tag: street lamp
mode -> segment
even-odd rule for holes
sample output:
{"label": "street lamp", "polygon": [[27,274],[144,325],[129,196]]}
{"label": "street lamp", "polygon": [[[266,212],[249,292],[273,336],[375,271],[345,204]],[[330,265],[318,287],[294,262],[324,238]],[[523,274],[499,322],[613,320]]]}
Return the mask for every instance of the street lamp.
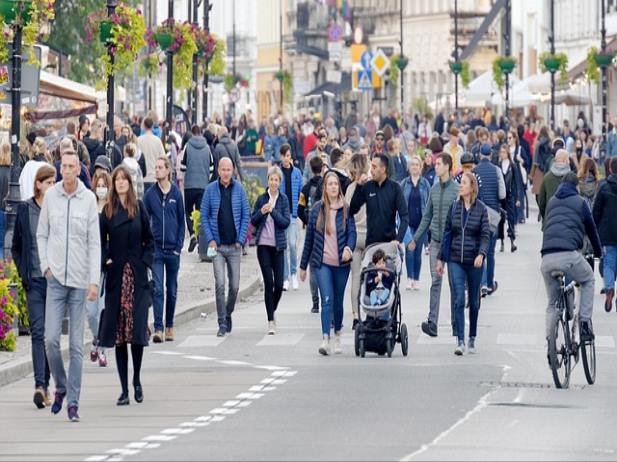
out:
{"label": "street lamp", "polygon": [[[205,123],[207,119],[208,113],[208,86],[209,82],[208,67],[209,65],[207,60],[204,66],[204,76],[202,90],[202,114],[203,122]],[[204,7],[203,26],[205,31],[209,33],[209,25],[210,11],[213,5],[211,4],[209,0],[204,0]]]}
{"label": "street lamp", "polygon": [[[107,126],[104,134],[105,150],[107,157],[113,162],[113,152],[114,148],[113,143],[115,139],[114,124],[114,107],[115,103],[114,99],[115,83],[115,78],[113,72],[108,76],[107,89],[107,114],[106,118]],[[108,0],[106,5],[108,17],[110,17],[114,15],[117,4],[117,0]],[[110,61],[111,68],[114,65],[115,57],[112,51],[112,44],[108,42],[107,45],[107,51]]]}
{"label": "street lamp", "polygon": [[455,45],[454,54],[454,58],[456,65],[455,67],[452,67],[455,78],[455,111],[458,115],[458,75],[460,70],[456,71],[455,69],[459,69],[458,64],[459,66],[458,33],[458,0],[455,0],[454,5],[454,26],[455,30],[454,33]]}
{"label": "street lamp", "polygon": [[[166,51],[167,55],[167,85],[166,106],[167,136],[171,132],[172,128],[173,93],[173,52],[169,47]],[[174,13],[174,0],[168,0],[168,21],[170,25],[173,21]]]}
{"label": "street lamp", "polygon": [[[191,109],[191,124],[194,125],[197,123],[197,112],[198,90],[198,55],[196,52],[193,56],[192,80],[194,86],[192,90]],[[192,5],[192,22],[195,28],[199,27],[198,26],[198,9],[201,2],[197,0],[193,0]],[[189,90],[188,94],[191,94],[191,90]]]}
{"label": "street lamp", "polygon": [[[603,142],[600,144],[601,148],[601,157],[603,158],[606,151],[607,137],[608,128],[607,111],[608,81],[608,64],[605,60],[601,65],[601,71],[602,85],[601,89],[602,95],[602,136]],[[606,40],[605,13],[605,0],[601,0],[601,53],[606,56],[606,49],[607,45]]]}
{"label": "street lamp", "polygon": [[[283,74],[283,4],[282,0],[280,0],[279,3],[280,14],[279,17],[279,72],[282,77]],[[280,108],[281,114],[283,111],[284,99],[283,82],[282,78],[279,80],[280,92]],[[235,58],[235,50],[234,52],[234,60]],[[235,43],[235,36],[234,38],[234,45]],[[234,71],[234,77],[235,75],[235,69]]]}
{"label": "street lamp", "polygon": [[[504,37],[505,41],[505,55],[510,58],[511,52],[511,44],[510,40],[511,30],[511,4],[510,0],[506,0],[505,11],[505,22],[506,20]],[[509,72],[505,72],[505,122],[509,128]]]}
{"label": "street lamp", "polygon": [[[550,0],[550,30],[551,28],[550,37],[550,52],[553,57],[555,54],[555,17],[554,0]],[[555,128],[555,71],[551,71],[551,97],[550,120],[550,126],[553,131]]]}

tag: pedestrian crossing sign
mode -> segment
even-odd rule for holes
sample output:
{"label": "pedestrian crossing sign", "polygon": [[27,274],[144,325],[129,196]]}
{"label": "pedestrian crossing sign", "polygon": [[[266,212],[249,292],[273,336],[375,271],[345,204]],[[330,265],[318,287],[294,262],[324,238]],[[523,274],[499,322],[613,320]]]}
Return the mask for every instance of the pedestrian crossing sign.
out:
{"label": "pedestrian crossing sign", "polygon": [[358,89],[362,91],[369,91],[373,89],[372,75],[372,71],[362,70],[358,72]]}

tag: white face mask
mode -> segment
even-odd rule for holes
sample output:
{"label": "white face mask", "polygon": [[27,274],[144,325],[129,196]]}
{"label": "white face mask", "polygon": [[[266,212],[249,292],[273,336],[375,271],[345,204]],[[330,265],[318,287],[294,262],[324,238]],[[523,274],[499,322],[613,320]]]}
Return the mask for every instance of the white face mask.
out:
{"label": "white face mask", "polygon": [[106,198],[108,193],[108,188],[104,187],[97,187],[96,189],[96,193],[97,197],[101,200]]}

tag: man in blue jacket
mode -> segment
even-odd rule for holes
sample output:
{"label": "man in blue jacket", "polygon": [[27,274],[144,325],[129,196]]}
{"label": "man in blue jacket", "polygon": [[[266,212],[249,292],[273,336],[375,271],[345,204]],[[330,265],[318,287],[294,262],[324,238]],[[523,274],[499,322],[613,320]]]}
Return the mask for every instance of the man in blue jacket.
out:
{"label": "man in blue jacket", "polygon": [[298,206],[299,199],[303,184],[303,176],[301,171],[293,165],[292,154],[291,148],[289,144],[283,144],[280,148],[282,179],[280,187],[280,191],[288,198],[290,214],[290,224],[286,231],[287,243],[284,260],[283,289],[288,291],[291,279],[292,289],[298,290],[297,265],[297,239],[298,235],[297,230]]}
{"label": "man in blue jacket", "polygon": [[144,197],[144,204],[150,217],[150,224],[155,242],[155,253],[153,261],[153,269],[154,291],[153,298],[154,328],[153,343],[159,343],[163,342],[163,309],[165,293],[164,289],[166,284],[165,334],[164,341],[174,341],[173,326],[176,305],[180,256],[184,241],[185,231],[185,215],[182,195],[178,187],[171,182],[171,163],[167,157],[160,157],[155,164],[155,176],[157,183],[147,191]]}
{"label": "man in blue jacket", "polygon": [[[240,274],[241,248],[246,239],[250,217],[250,209],[246,193],[241,183],[233,179],[234,165],[231,159],[223,156],[218,163],[218,179],[208,185],[202,199],[201,210],[201,226],[206,240],[209,244],[208,255],[214,257],[213,263],[214,267],[216,302],[219,328],[217,336],[223,337],[232,330],[232,317],[239,288]],[[225,273],[229,273],[229,285],[227,301],[225,299]]]}

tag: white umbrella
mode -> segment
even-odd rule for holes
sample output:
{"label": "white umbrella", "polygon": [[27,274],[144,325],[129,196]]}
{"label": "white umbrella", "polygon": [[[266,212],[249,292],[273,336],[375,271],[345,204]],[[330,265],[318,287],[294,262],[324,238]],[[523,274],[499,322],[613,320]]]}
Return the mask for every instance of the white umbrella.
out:
{"label": "white umbrella", "polygon": [[[471,82],[468,88],[461,93],[462,97],[462,105],[469,107],[484,107],[492,103],[494,97],[500,98],[502,91],[498,88],[493,79],[492,71],[486,71]],[[520,80],[514,74],[510,74],[509,83],[511,87],[517,84]],[[499,105],[503,103],[495,103]]]}
{"label": "white umbrella", "polygon": [[[509,97],[509,105],[513,108],[519,108],[526,107],[536,102],[537,98],[531,93],[528,87],[528,83],[524,80],[518,82],[512,86]],[[496,93],[493,97],[491,101],[493,105],[505,105],[505,93]]]}
{"label": "white umbrella", "polygon": [[[529,90],[532,94],[543,93],[550,93],[551,87],[551,80],[550,73],[547,72],[542,74],[536,74],[529,76],[522,81],[527,83],[526,84]],[[558,76],[555,78],[558,79]]]}

